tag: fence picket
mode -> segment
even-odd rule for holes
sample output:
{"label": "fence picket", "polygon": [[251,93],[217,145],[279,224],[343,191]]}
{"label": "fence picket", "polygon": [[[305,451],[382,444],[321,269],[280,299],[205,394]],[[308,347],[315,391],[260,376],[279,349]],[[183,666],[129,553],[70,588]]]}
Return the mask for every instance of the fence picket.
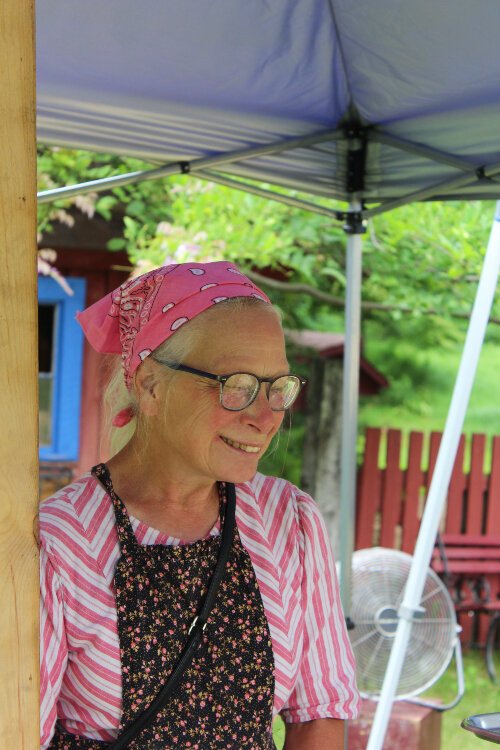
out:
{"label": "fence picket", "polygon": [[485,503],[486,479],[484,472],[484,461],[486,438],[485,434],[474,434],[472,437],[471,452],[471,463],[467,491],[467,499],[465,515],[465,532],[468,534],[479,534],[483,533],[485,521],[484,515]]}
{"label": "fence picket", "polygon": [[487,497],[485,533],[495,535],[500,534],[500,436],[493,437],[492,454],[492,463],[488,486]]}
{"label": "fence picket", "polygon": [[436,432],[431,432],[428,450],[428,455],[429,459],[426,480],[426,490],[430,487],[439,449],[440,444],[442,436],[442,433]]}
{"label": "fence picket", "polygon": [[410,435],[409,444],[408,465],[405,478],[405,491],[402,526],[402,550],[408,553],[413,554],[420,521],[420,506],[421,488],[423,484],[424,476],[422,469],[423,432],[412,432]]}
{"label": "fence picket", "polygon": [[381,471],[378,467],[381,432],[379,428],[368,428],[366,434],[363,468],[359,484],[357,507],[356,540],[356,549],[365,548],[373,545],[373,536],[376,525],[377,512],[380,508],[381,478]]}
{"label": "fence picket", "polygon": [[463,529],[464,499],[464,493],[466,486],[466,477],[463,470],[464,462],[465,439],[463,434],[460,439],[450,481],[447,500],[444,527],[447,533],[461,533]]}
{"label": "fence picket", "polygon": [[400,547],[401,541],[400,527],[403,481],[403,473],[400,467],[401,439],[401,431],[392,429],[387,432],[387,461],[386,468],[383,474],[383,486],[381,508],[381,522],[380,543],[381,547]]}

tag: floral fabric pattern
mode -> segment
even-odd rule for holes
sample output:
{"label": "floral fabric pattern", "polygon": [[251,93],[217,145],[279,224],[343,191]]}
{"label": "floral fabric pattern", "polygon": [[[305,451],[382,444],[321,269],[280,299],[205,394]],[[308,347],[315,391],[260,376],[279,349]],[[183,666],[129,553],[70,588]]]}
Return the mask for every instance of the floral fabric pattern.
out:
{"label": "floral fabric pattern", "polygon": [[[223,578],[199,648],[170,701],[150,724],[129,745],[130,750],[164,750],[177,747],[193,750],[272,750],[272,711],[274,695],[274,660],[270,634],[258,585],[249,555],[243,547],[235,525],[232,547]],[[188,638],[188,630],[199,610],[215,567],[221,537],[209,537],[191,544],[172,546],[138,544],[125,507],[113,490],[107,466],[101,464],[93,469],[93,474],[103,485],[113,501],[121,552],[114,576],[122,668],[122,690],[123,700],[121,729],[144,711],[168,679]],[[51,750],[101,750],[107,743],[68,734],[58,729],[50,746]]]}

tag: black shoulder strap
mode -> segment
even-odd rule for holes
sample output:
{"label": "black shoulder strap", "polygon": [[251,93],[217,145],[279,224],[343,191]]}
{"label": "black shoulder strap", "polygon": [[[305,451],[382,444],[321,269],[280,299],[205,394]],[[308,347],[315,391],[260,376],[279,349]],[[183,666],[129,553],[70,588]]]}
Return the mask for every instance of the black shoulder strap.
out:
{"label": "black shoulder strap", "polygon": [[227,500],[220,547],[216,566],[202,606],[189,629],[189,639],[180,657],[167,682],[147,709],[137,718],[126,727],[113,743],[108,746],[108,750],[123,750],[156,716],[165,705],[177,687],[184,672],[191,661],[199,644],[209,616],[215,601],[218,588],[223,575],[232,544],[235,519],[236,496],[234,484],[226,483]]}

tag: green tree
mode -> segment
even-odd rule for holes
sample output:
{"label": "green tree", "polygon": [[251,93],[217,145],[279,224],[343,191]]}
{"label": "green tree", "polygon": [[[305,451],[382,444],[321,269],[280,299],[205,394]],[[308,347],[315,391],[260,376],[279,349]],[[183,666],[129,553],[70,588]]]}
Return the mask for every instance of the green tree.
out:
{"label": "green tree", "polygon": [[[169,180],[145,181],[103,193],[92,193],[39,206],[39,235],[47,234],[55,221],[71,222],[71,209],[110,218],[113,212],[123,217],[123,236],[112,241],[111,249],[126,248],[132,261],[158,265],[170,259],[225,258],[256,268],[281,267],[289,282],[306,284],[333,297],[345,292],[345,238],[341,225],[328,218],[193,178],[176,177]],[[414,204],[380,216],[370,223],[364,242],[364,274],[363,297],[370,316],[378,312],[391,313],[395,322],[409,312],[417,317],[434,314],[439,317],[467,316],[481,262],[492,214],[489,203],[469,202]],[[40,191],[59,185],[81,182],[151,167],[135,159],[57,148],[40,147],[38,158]]]}
{"label": "green tree", "polygon": [[[108,220],[114,214],[131,221],[140,218],[141,224],[152,237],[158,224],[169,217],[169,185],[165,181],[157,182],[144,181],[136,184],[116,188],[108,192],[100,193],[90,191],[86,194],[67,199],[58,199],[49,203],[39,204],[38,211],[38,234],[41,242],[48,236],[54,225],[58,223],[73,224],[73,212],[78,211],[91,218],[96,214]],[[38,190],[43,191],[58,187],[96,180],[116,175],[148,169],[152,166],[136,159],[56,147],[39,146],[37,153],[38,179]],[[124,249],[128,244],[124,236],[114,240],[110,249],[115,250]]]}
{"label": "green tree", "polygon": [[[234,261],[251,272],[273,269],[280,275],[271,295],[283,311],[285,326],[341,331],[343,326],[346,238],[340,224],[325,217],[190,177],[178,177],[167,180],[147,181],[99,194],[91,194],[40,206],[39,229],[45,236],[55,221],[71,222],[71,212],[78,210],[92,216],[95,212],[106,218],[118,215],[123,219],[123,236],[112,239],[109,250],[126,249],[133,264],[145,269],[171,261],[226,259]],[[409,385],[426,378],[425,351],[435,346],[445,346],[460,336],[471,306],[494,208],[489,203],[467,202],[414,204],[380,216],[369,223],[364,240],[363,313],[365,338],[379,342],[372,350],[375,361],[392,380],[395,396],[402,398]],[[151,167],[134,159],[44,147],[39,150],[39,189],[88,180]],[[497,301],[492,319],[500,323],[500,305]]]}

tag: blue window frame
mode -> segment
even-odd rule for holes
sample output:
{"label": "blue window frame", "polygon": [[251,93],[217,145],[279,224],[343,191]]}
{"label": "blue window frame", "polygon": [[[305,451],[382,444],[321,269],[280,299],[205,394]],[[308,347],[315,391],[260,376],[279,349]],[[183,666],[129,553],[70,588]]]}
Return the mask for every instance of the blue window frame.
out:
{"label": "blue window frame", "polygon": [[83,333],[75,318],[76,312],[85,308],[86,279],[69,277],[66,281],[74,293],[71,297],[53,278],[41,276],[38,281],[39,328],[40,449],[39,454],[41,460],[74,461],[78,459],[79,451],[80,413],[83,352]]}

